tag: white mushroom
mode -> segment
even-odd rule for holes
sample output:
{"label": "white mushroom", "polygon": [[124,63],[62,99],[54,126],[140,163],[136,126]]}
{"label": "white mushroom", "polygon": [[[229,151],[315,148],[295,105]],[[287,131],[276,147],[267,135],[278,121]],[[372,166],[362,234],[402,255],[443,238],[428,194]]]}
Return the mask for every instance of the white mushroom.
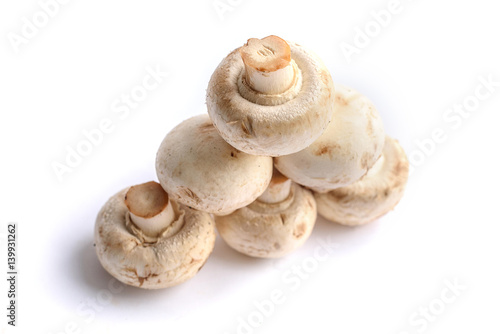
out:
{"label": "white mushroom", "polygon": [[252,202],[265,191],[272,177],[273,162],[271,157],[249,155],[234,148],[224,141],[212,124],[207,114],[193,117],[183,122],[173,129],[164,139],[158,151],[156,161],[156,168],[158,179],[171,198],[181,203],[202,211],[220,215],[229,213]]}
{"label": "white mushroom", "polygon": [[275,166],[282,173],[294,181],[317,192],[326,192],[339,187],[345,186],[357,180],[367,172],[379,158],[384,146],[385,135],[382,120],[374,105],[364,96],[352,89],[337,84],[335,95],[335,110],[333,118],[326,130],[317,140],[304,150],[290,155],[275,158]]}
{"label": "white mushroom", "polygon": [[156,289],[168,287],[179,284],[193,277],[201,268],[212,251],[215,243],[215,229],[212,217],[207,213],[200,212],[178,204],[170,199],[157,182],[149,182],[120,191],[110,198],[100,211],[97,217],[95,227],[95,242],[97,255],[103,267],[114,277],[126,284],[147,289]]}
{"label": "white mushroom", "polygon": [[298,44],[287,42],[276,36],[271,36],[261,39],[250,39],[246,45],[233,51],[220,64],[211,77],[207,91],[207,102],[208,112],[215,126],[226,141],[237,149],[250,154],[272,156],[279,156],[296,152],[310,145],[325,129],[333,114],[334,92],[333,83],[329,72],[318,57]]}
{"label": "white mushroom", "polygon": [[279,257],[289,253],[304,243],[310,235],[317,217],[316,204],[311,192],[292,182],[276,170],[269,187],[257,200],[245,207],[237,210],[229,215],[215,217],[216,225],[220,235],[230,247],[249,256],[266,258]]}
{"label": "white mushroom", "polygon": [[318,213],[327,219],[345,225],[360,225],[368,223],[382,216],[394,208],[403,196],[409,173],[409,163],[404,151],[396,140],[386,137],[383,154],[376,163],[363,178],[351,185],[333,190],[327,193],[315,193],[318,209]]}

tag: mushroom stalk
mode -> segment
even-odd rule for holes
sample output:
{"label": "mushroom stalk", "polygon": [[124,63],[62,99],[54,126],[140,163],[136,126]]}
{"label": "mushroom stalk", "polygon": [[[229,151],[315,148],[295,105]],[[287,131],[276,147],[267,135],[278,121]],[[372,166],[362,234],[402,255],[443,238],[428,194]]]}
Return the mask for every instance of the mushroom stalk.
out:
{"label": "mushroom stalk", "polygon": [[166,207],[160,213],[155,216],[151,217],[141,217],[130,212],[130,216],[133,223],[142,230],[144,234],[153,237],[157,236],[167,227],[173,222],[174,218],[174,212],[172,206],[169,201]]}
{"label": "mushroom stalk", "polygon": [[248,40],[247,44],[240,48],[240,54],[245,66],[245,81],[254,90],[268,95],[279,94],[285,92],[293,85],[297,70],[297,66],[291,58],[291,50],[289,45],[282,39],[276,36],[269,36],[262,39],[253,38]]}
{"label": "mushroom stalk", "polygon": [[258,199],[261,203],[262,202],[270,204],[279,203],[285,200],[289,196],[291,187],[291,180],[282,175],[278,170],[274,169],[272,178],[270,183],[268,187],[264,192]]}
{"label": "mushroom stalk", "polygon": [[130,212],[130,217],[133,223],[146,235],[152,237],[156,237],[170,225],[175,220],[175,214],[167,193],[164,190],[157,182],[152,181],[146,183],[134,186],[129,189],[125,197],[125,203]]}

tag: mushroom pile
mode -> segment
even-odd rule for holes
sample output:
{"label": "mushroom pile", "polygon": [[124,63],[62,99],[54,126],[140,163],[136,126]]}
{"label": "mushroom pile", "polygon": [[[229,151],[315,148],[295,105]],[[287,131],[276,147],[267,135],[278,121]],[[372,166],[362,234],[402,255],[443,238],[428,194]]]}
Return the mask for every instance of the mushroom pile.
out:
{"label": "mushroom pile", "polygon": [[369,99],[353,89],[333,83],[330,73],[319,58],[301,45],[272,36],[261,39],[250,38],[246,44],[230,53],[217,67],[209,82],[206,99],[208,112],[185,120],[169,132],[161,143],[156,156],[156,171],[159,182],[152,181],[126,188],[111,197],[100,211],[95,224],[95,243],[98,258],[105,269],[123,283],[147,289],[165,288],[179,284],[191,278],[201,269],[214,248],[217,230],[221,238],[234,250],[253,257],[270,258],[284,256],[301,246],[312,232],[318,213],[329,221],[349,226],[365,224],[377,219],[392,209],[402,197],[408,177],[409,163],[403,150],[396,140],[385,134],[380,115]]}

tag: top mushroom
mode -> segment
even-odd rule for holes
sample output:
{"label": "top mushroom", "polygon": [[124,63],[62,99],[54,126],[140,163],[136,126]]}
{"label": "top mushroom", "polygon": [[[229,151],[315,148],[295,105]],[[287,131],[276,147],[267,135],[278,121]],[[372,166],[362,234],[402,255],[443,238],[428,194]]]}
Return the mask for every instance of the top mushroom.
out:
{"label": "top mushroom", "polygon": [[275,35],[260,39],[250,38],[246,44],[230,53],[219,65],[211,77],[207,91],[207,106],[210,117],[224,140],[234,147],[248,154],[270,156],[279,156],[295,153],[307,147],[324,132],[333,115],[334,91],[332,79],[326,67],[318,57],[298,44],[287,42]]}

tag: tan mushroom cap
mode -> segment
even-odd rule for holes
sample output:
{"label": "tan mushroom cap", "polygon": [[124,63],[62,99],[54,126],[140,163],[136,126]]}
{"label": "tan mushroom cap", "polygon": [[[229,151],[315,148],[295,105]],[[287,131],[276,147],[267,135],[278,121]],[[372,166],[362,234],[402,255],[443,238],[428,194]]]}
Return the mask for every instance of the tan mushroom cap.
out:
{"label": "tan mushroom cap", "polygon": [[373,221],[382,216],[394,208],[403,196],[409,173],[409,164],[405,152],[396,140],[389,137],[386,137],[383,154],[380,159],[368,173],[360,180],[348,186],[336,189],[324,194],[315,193],[318,209],[318,213],[327,219],[334,222],[345,225],[361,225]]}
{"label": "tan mushroom cap", "polygon": [[125,204],[125,195],[129,189],[124,189],[110,198],[100,211],[97,217],[95,227],[95,242],[97,255],[103,267],[114,277],[126,284],[147,289],[158,289],[177,285],[193,277],[202,267],[213,249],[215,241],[215,227],[212,217],[207,213],[197,211],[171,201],[175,214],[175,220],[158,238],[150,238],[142,234],[130,219],[130,212]]}
{"label": "tan mushroom cap", "polygon": [[207,114],[196,116],[184,121],[167,134],[159,148],[156,160],[156,169],[158,178],[162,186],[173,200],[199,210],[220,215],[227,214],[252,202],[265,191],[272,177],[273,162],[271,157],[249,155],[234,148],[224,141],[212,124]]}
{"label": "tan mushroom cap", "polygon": [[246,207],[239,209],[227,216],[215,216],[217,229],[220,235],[229,246],[237,251],[252,257],[273,258],[286,255],[300,246],[309,238],[315,223],[317,215],[316,204],[312,193],[296,184],[292,184],[289,196],[282,202],[270,204],[257,200]]}
{"label": "tan mushroom cap", "polygon": [[[282,71],[281,66],[287,64],[286,51],[272,45],[269,37],[261,40],[257,47],[267,47],[279,56],[271,58],[270,62],[246,54],[258,52],[258,48],[252,48],[253,39],[242,49],[238,48],[229,54],[219,65],[211,77],[207,91],[207,106],[210,117],[223,138],[234,147],[244,152],[255,155],[278,156],[289,154],[299,151],[310,145],[324,131],[330,120],[333,113],[334,95],[334,88],[331,76],[323,62],[314,54],[296,43],[288,42],[291,54],[290,64],[292,73],[291,86],[283,93],[267,94],[253,89],[246,79],[246,67],[265,71],[262,75],[276,67],[276,71]],[[281,39],[271,35],[273,43],[278,43]],[[241,54],[249,60],[245,67]],[[283,75],[288,78],[286,70]]]}
{"label": "tan mushroom cap", "polygon": [[325,132],[313,143],[302,151],[289,155],[275,158],[275,167],[283,174],[294,181],[317,192],[326,192],[352,183],[361,178],[373,165],[381,155],[384,145],[385,135],[382,120],[375,107],[369,99],[353,89],[337,84],[336,86],[334,115]]}

